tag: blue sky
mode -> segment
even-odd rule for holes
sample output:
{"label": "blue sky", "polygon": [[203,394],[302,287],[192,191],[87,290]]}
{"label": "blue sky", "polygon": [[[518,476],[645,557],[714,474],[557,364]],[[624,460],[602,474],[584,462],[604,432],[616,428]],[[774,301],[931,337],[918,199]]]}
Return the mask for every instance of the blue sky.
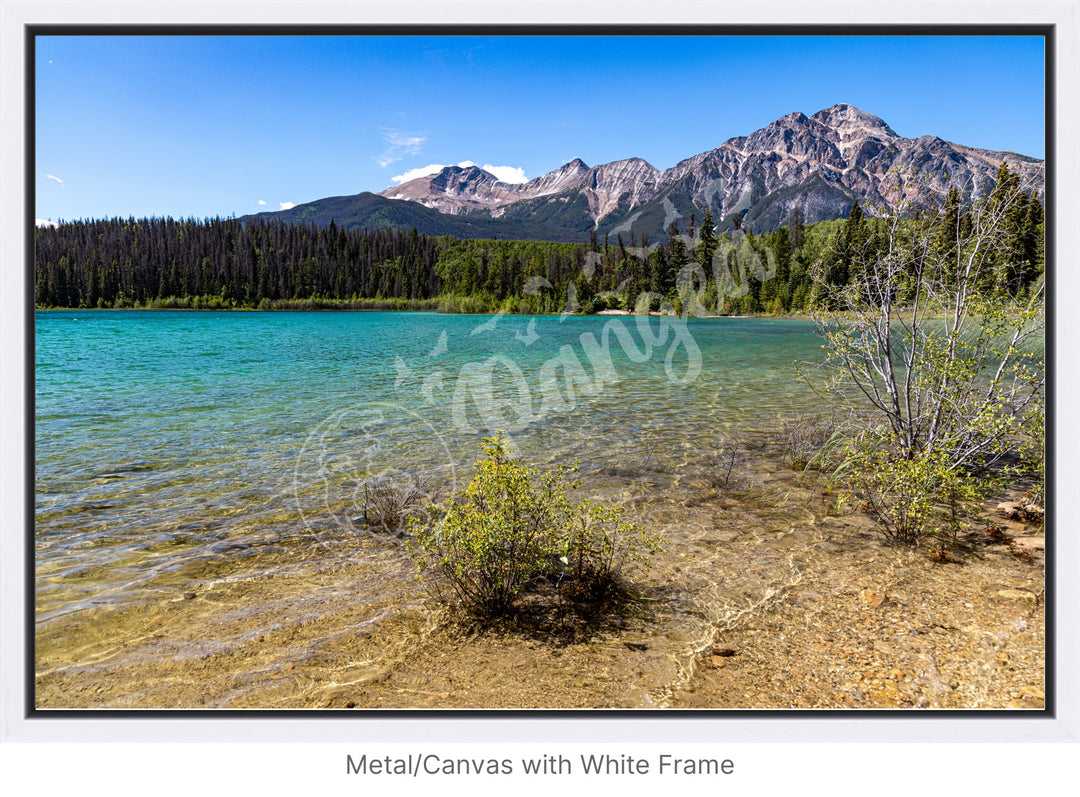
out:
{"label": "blue sky", "polygon": [[1043,41],[1038,37],[700,37],[450,36],[322,37],[38,36],[36,43],[36,216],[41,219],[163,216],[188,217],[243,215],[330,196],[382,190],[417,168],[470,161],[511,179],[534,178],[578,156],[591,165],[639,155],[661,170],[796,110],[809,114],[843,101],[883,118],[901,136],[933,135],[971,146],[1044,157]]}

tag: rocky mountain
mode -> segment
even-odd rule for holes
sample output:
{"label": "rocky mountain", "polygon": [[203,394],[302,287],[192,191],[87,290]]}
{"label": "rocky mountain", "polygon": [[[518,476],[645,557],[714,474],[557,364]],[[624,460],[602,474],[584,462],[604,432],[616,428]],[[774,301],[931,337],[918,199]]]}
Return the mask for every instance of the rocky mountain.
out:
{"label": "rocky mountain", "polygon": [[[695,155],[662,172],[638,157],[590,167],[578,158],[547,174],[521,184],[504,183],[479,167],[448,166],[438,173],[409,181],[375,195],[363,194],[350,199],[368,212],[334,218],[346,227],[382,224],[425,216],[422,232],[574,241],[586,239],[590,232],[647,234],[653,240],[661,238],[672,221],[684,225],[692,213],[700,220],[708,208],[721,229],[732,226],[736,218],[756,230],[769,230],[789,222],[797,207],[807,223],[845,216],[856,201],[870,214],[896,209],[921,190],[944,196],[954,184],[970,197],[992,189],[997,170],[1004,161],[1041,195],[1045,179],[1044,161],[1008,152],[993,152],[951,143],[931,135],[902,138],[880,118],[847,104],[839,104],[812,115],[794,112],[747,136],[733,137],[711,151]],[[313,202],[273,215],[287,221],[307,220],[325,223],[330,204],[343,211],[348,197]],[[428,218],[420,208],[437,213]]]}

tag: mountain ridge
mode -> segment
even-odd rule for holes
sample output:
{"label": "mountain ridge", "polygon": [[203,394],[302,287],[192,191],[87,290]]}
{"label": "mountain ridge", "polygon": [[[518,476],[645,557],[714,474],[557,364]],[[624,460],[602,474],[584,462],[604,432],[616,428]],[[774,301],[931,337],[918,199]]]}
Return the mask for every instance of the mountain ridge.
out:
{"label": "mountain ridge", "polygon": [[[992,190],[998,168],[1004,161],[1041,196],[1045,183],[1045,162],[1012,152],[992,151],[949,142],[930,134],[912,138],[900,137],[884,120],[844,102],[809,115],[794,111],[747,135],[731,137],[712,150],[694,155],[662,171],[637,156],[590,167],[579,158],[524,183],[505,183],[477,166],[453,166],[364,197],[369,213],[334,219],[346,228],[421,219],[420,231],[443,235],[434,228],[465,230],[465,237],[541,238],[547,240],[580,241],[592,234],[627,232],[656,239],[663,237],[669,224],[710,212],[721,229],[745,222],[757,229],[771,229],[790,221],[797,208],[807,223],[845,216],[855,201],[871,214],[896,209],[924,190],[942,198],[955,183],[967,198]],[[324,219],[328,204],[347,198],[337,197],[298,205],[291,210],[265,214],[289,221]],[[396,207],[404,203],[436,212],[441,218],[431,217],[414,208]]]}

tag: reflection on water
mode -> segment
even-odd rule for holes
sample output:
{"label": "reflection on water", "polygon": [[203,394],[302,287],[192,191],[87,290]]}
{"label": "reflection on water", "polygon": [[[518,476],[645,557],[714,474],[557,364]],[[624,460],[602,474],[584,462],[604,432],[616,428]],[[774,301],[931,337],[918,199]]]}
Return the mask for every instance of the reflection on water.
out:
{"label": "reflection on water", "polygon": [[579,463],[586,493],[623,504],[689,550],[703,525],[674,499],[700,490],[703,463],[725,435],[764,441],[783,417],[815,406],[816,396],[796,374],[796,363],[814,359],[821,350],[809,322],[757,319],[692,320],[684,329],[672,320],[623,318],[487,317],[400,313],[63,312],[37,313],[36,508],[37,618],[40,630],[51,622],[102,606],[126,606],[154,600],[196,582],[321,571],[366,552],[374,557],[369,579],[351,585],[353,601],[372,600],[409,573],[399,549],[371,555],[355,517],[362,487],[373,477],[406,480],[421,472],[434,473],[447,488],[467,481],[480,437],[503,428],[519,454],[540,465]]}

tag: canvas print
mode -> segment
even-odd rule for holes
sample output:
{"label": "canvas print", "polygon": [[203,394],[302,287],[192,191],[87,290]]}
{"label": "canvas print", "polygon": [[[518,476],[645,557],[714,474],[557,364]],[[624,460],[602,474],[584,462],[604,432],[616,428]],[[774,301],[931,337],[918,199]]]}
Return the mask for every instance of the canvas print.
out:
{"label": "canvas print", "polygon": [[34,348],[33,697],[35,709],[319,709],[354,712],[540,709],[622,711],[1045,709],[1045,303],[1046,295],[1046,40],[1039,35],[945,32],[940,35],[599,35],[574,31],[417,35],[405,29],[360,35],[37,34],[33,43]]}

